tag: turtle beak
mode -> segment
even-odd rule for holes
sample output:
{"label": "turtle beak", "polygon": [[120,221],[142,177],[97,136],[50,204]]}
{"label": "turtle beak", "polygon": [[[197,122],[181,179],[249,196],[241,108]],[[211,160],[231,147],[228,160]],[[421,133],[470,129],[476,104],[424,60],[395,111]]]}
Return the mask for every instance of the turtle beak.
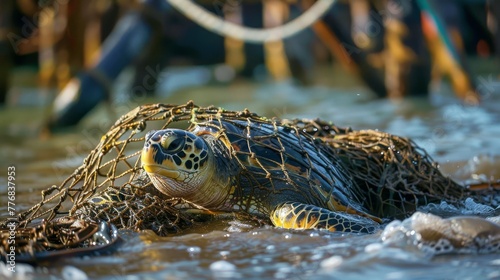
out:
{"label": "turtle beak", "polygon": [[141,154],[141,161],[143,169],[149,174],[157,174],[165,176],[171,178],[178,178],[179,174],[177,165],[164,155],[160,147],[160,143],[150,142],[146,142]]}

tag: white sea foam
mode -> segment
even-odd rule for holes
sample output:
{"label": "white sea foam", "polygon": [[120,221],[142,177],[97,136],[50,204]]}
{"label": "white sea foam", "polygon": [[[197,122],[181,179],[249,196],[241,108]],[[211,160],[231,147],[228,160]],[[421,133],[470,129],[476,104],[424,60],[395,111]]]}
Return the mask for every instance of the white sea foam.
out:
{"label": "white sea foam", "polygon": [[89,279],[89,278],[85,272],[73,266],[68,266],[70,265],[63,267],[61,274],[62,274],[62,278],[66,280],[85,280]]}
{"label": "white sea foam", "polygon": [[442,202],[438,204],[431,203],[425,206],[419,207],[419,211],[438,215],[442,217],[447,217],[459,215],[471,215],[487,217],[492,216],[496,216],[500,215],[500,207],[494,208],[493,207],[475,202],[472,198],[467,198],[461,207],[458,207],[452,204],[446,202]]}
{"label": "white sea foam", "polygon": [[450,253],[487,253],[500,252],[500,224],[494,222],[500,220],[499,217],[487,219],[475,216],[458,216],[447,218],[442,218],[432,214],[418,212],[403,221],[394,221],[387,225],[381,235],[381,239],[385,245],[391,246],[416,248],[421,251],[431,256],[436,255]]}

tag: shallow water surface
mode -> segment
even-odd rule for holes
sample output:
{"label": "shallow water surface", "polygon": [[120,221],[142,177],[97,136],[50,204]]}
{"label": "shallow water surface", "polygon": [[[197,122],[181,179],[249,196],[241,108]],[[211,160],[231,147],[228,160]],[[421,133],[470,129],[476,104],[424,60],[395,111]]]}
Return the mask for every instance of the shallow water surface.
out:
{"label": "shallow water surface", "polygon": [[[384,100],[369,101],[371,96],[361,89],[340,90],[328,87],[298,88],[285,83],[276,85],[258,85],[242,83],[230,86],[207,86],[182,90],[174,94],[165,94],[155,100],[138,98],[131,100],[114,100],[115,113],[110,116],[103,105],[77,129],[48,139],[39,139],[37,128],[46,112],[42,109],[29,107],[7,108],[0,111],[0,134],[2,138],[0,149],[0,167],[6,171],[8,166],[16,166],[16,212],[26,209],[39,200],[41,190],[60,182],[82,163],[83,158],[97,143],[99,138],[115,120],[114,116],[124,113],[140,103],[152,102],[183,103],[191,99],[203,106],[211,104],[233,110],[248,108],[256,113],[270,117],[292,118],[297,117],[314,118],[318,117],[332,121],[339,126],[350,126],[356,129],[377,129],[412,138],[440,163],[443,172],[459,181],[500,179],[500,107],[500,94],[490,94],[482,107],[469,107],[461,105],[448,94],[437,94],[429,100],[407,100],[397,103]],[[159,237],[150,232],[122,232],[124,243],[117,251],[110,255],[66,259],[38,267],[18,266],[18,276],[36,279],[49,277],[72,279],[79,277],[114,279],[123,276],[127,279],[153,278],[168,279],[219,279],[223,278],[268,279],[406,279],[500,279],[500,256],[496,254],[453,254],[430,257],[414,246],[402,246],[383,244],[380,232],[372,235],[342,234],[319,231],[297,231],[278,229],[267,226],[257,227],[231,218],[217,220],[175,236]],[[0,176],[0,217],[6,217],[6,176],[4,171]]]}

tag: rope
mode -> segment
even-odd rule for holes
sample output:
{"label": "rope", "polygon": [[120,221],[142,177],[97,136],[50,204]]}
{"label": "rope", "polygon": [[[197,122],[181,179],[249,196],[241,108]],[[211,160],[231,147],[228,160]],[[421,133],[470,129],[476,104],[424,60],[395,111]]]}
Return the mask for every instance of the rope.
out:
{"label": "rope", "polygon": [[259,43],[277,41],[290,37],[310,26],[326,13],[337,0],[319,0],[300,16],[282,26],[266,29],[250,28],[241,26],[224,20],[216,16],[194,3],[188,0],[167,0],[170,4],[185,16],[208,30],[225,37],[230,37],[252,43]]}

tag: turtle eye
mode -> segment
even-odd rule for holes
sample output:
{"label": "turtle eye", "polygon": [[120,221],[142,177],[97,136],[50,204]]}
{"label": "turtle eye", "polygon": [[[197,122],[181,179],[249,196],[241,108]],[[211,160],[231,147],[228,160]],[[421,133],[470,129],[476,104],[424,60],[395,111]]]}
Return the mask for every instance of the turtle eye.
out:
{"label": "turtle eye", "polygon": [[171,137],[166,137],[163,139],[162,140],[162,146],[165,150],[165,152],[173,153],[178,151],[182,149],[185,143],[185,138],[183,137],[175,137],[169,136]]}

